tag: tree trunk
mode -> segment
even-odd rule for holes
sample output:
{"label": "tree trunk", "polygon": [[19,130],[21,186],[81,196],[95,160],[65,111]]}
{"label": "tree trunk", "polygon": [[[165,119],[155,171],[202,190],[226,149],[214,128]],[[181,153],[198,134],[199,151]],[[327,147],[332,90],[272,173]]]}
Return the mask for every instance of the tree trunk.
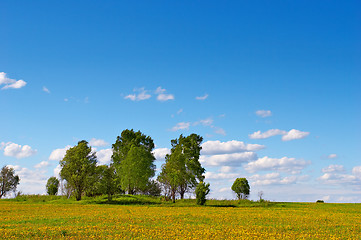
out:
{"label": "tree trunk", "polygon": [[80,201],[81,199],[81,192],[80,191],[76,193],[76,201]]}
{"label": "tree trunk", "polygon": [[175,191],[172,190],[172,198],[174,204],[175,202]]}
{"label": "tree trunk", "polygon": [[108,201],[111,201],[112,199],[112,195],[110,194],[108,194]]}

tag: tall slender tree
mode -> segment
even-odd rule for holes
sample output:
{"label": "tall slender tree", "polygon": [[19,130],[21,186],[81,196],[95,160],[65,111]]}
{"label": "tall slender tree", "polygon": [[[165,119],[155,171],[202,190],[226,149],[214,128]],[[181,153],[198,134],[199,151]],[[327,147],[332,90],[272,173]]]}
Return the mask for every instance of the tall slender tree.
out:
{"label": "tall slender tree", "polygon": [[172,147],[172,154],[175,148],[179,147],[185,159],[185,166],[186,172],[184,175],[186,180],[179,186],[179,193],[182,200],[185,193],[190,189],[194,189],[198,184],[200,182],[204,180],[204,175],[205,169],[201,165],[199,161],[201,149],[202,149],[201,145],[203,138],[199,135],[193,133],[186,137],[180,135],[179,139],[175,139],[171,141]]}
{"label": "tall slender tree", "polygon": [[95,171],[97,161],[95,153],[92,150],[87,141],[83,140],[78,142],[77,146],[75,146],[67,150],[65,157],[60,161],[60,165],[62,168],[60,172],[61,178],[66,180],[68,185],[73,189],[77,201],[81,200],[82,193],[92,184],[92,176]]}

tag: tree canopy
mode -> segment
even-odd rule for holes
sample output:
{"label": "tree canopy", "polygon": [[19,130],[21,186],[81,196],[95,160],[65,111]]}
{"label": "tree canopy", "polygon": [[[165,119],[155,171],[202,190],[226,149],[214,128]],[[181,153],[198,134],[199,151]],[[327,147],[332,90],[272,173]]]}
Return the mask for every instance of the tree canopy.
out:
{"label": "tree canopy", "polygon": [[152,152],[155,146],[152,138],[139,131],[135,132],[133,129],[129,130],[127,129],[121,132],[121,136],[117,136],[116,142],[112,146],[113,151],[112,160],[116,173],[116,177],[121,184],[122,189],[127,191],[129,194],[133,194],[139,191],[144,191],[149,184],[150,178],[154,176],[155,172],[155,166],[153,163],[155,159]]}
{"label": "tree canopy", "polygon": [[77,146],[75,146],[67,150],[65,157],[60,161],[60,165],[62,168],[60,172],[61,178],[66,180],[68,185],[73,189],[75,196],[77,201],[81,200],[82,193],[91,185],[91,176],[94,174],[97,160],[95,154],[89,146],[87,141],[83,140],[78,142]]}
{"label": "tree canopy", "polygon": [[237,178],[234,182],[231,188],[236,194],[238,199],[247,199],[250,193],[250,187],[246,178]]}
{"label": "tree canopy", "polygon": [[58,191],[59,185],[59,180],[55,177],[50,177],[47,182],[46,187],[47,193],[50,195],[56,195]]}
{"label": "tree canopy", "polygon": [[20,179],[18,175],[15,175],[15,171],[13,168],[6,166],[5,166],[1,169],[0,176],[0,198],[1,198],[11,191],[16,191],[17,186],[19,183]]}

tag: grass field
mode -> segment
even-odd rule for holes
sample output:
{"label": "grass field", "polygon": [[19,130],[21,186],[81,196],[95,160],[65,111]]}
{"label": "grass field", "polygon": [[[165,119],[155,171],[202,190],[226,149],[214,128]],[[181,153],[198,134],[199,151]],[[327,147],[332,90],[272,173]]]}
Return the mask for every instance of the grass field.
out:
{"label": "grass field", "polygon": [[279,239],[361,239],[361,204],[297,203],[265,203],[228,201],[220,201],[212,200],[207,202],[207,206],[200,207],[196,206],[194,200],[179,201],[174,205],[168,202],[163,202],[158,198],[153,198],[138,196],[125,196],[116,198],[111,204],[107,203],[104,198],[88,199],[77,202],[57,197],[38,196],[38,197],[9,200],[0,200],[0,238],[5,239],[11,238],[24,239],[117,239],[121,238],[130,239]]}

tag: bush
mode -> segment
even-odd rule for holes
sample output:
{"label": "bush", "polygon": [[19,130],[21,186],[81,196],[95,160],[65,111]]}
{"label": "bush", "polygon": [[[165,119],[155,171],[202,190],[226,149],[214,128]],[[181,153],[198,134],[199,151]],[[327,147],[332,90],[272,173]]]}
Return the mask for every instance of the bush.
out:
{"label": "bush", "polygon": [[316,203],[324,203],[324,200],[317,200]]}
{"label": "bush", "polygon": [[195,191],[196,193],[196,203],[199,205],[204,205],[206,201],[206,196],[209,192],[210,190],[209,188],[210,184],[205,184],[204,182],[200,182],[197,186]]}

